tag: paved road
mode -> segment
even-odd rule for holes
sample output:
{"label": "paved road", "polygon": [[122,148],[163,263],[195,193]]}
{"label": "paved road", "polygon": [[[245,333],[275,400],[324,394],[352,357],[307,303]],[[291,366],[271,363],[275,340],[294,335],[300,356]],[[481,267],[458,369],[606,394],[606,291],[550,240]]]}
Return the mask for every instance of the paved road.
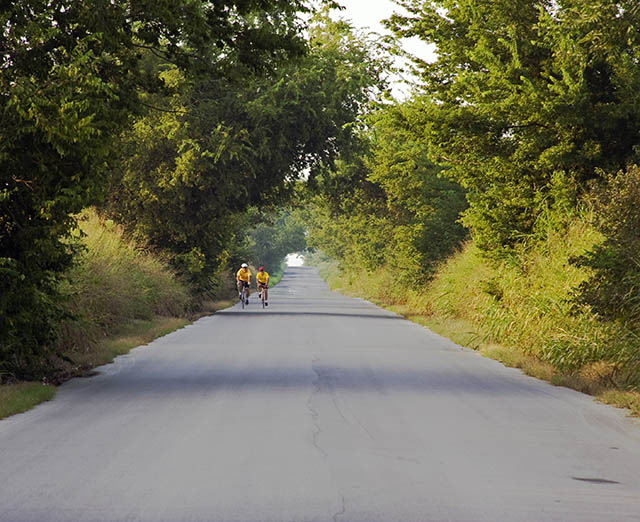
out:
{"label": "paved road", "polygon": [[626,418],[624,412],[593,402],[590,397],[540,382],[458,346],[365,301],[333,294],[311,268],[291,268],[271,296],[272,306],[263,312],[253,300],[246,311],[235,307],[177,331],[102,368],[100,376],[67,382],[54,400],[27,413],[0,422],[0,522],[107,521],[369,522],[452,521],[608,521],[640,521],[640,423]]}

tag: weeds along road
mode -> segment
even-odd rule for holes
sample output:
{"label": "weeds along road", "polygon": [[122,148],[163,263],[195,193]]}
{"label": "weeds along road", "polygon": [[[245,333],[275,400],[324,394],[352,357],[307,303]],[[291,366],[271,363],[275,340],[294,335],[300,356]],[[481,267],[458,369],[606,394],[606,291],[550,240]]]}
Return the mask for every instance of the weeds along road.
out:
{"label": "weeds along road", "polygon": [[321,521],[384,522],[437,521],[640,521],[640,425],[620,411],[594,402],[590,397],[540,382],[458,346],[369,303],[330,292],[312,268],[291,268],[270,296],[271,306],[263,312],[255,295],[246,311],[234,306],[139,349],[102,368],[99,376],[67,382],[54,400],[26,413],[0,422],[0,520],[4,522],[93,521]]}

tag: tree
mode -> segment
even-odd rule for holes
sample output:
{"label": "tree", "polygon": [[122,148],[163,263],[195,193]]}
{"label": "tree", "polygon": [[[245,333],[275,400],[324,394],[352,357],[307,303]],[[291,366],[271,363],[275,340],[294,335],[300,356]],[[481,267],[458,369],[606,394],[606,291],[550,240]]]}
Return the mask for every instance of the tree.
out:
{"label": "tree", "polygon": [[264,265],[268,271],[277,272],[288,253],[302,252],[306,247],[306,242],[304,225],[291,209],[283,209],[273,216],[265,216],[265,220],[250,230],[249,235],[252,247],[249,258],[255,266]]}
{"label": "tree", "polygon": [[56,290],[56,278],[74,260],[69,235],[74,226],[74,215],[87,205],[99,201],[108,185],[108,164],[117,145],[118,136],[144,108],[143,94],[163,88],[157,77],[142,67],[149,53],[176,66],[191,82],[203,75],[228,75],[235,64],[267,68],[271,61],[303,52],[304,44],[296,12],[305,8],[301,0],[231,0],[220,2],[177,0],[170,2],[110,0],[23,0],[0,7],[0,108],[3,124],[0,130],[0,371],[22,376],[37,375],[40,361],[55,333],[55,322],[62,312]]}
{"label": "tree", "polygon": [[391,240],[387,239],[386,258],[388,264],[415,279],[417,272],[424,279],[429,278],[438,263],[444,260],[467,237],[467,231],[458,221],[467,206],[464,192],[459,185],[445,177],[446,169],[433,163],[428,156],[432,146],[424,134],[424,104],[422,100],[415,100],[390,106],[372,115],[373,142],[371,158],[367,161],[370,171],[367,179],[381,187],[385,194],[389,218],[393,225],[394,232]]}
{"label": "tree", "polygon": [[450,166],[449,174],[466,188],[470,207],[463,220],[473,231],[479,245],[489,252],[502,254],[535,230],[538,217],[547,209],[576,202],[566,200],[566,195],[579,194],[588,181],[599,177],[602,171],[614,172],[637,160],[640,135],[640,71],[637,66],[640,51],[639,12],[637,1],[589,0],[541,1],[527,0],[484,2],[477,0],[399,0],[410,14],[393,16],[388,23],[400,36],[417,36],[437,46],[438,58],[434,63],[416,62],[424,84],[421,95],[431,101],[427,113],[429,140],[435,145],[432,156],[439,162]]}
{"label": "tree", "polygon": [[595,188],[589,198],[594,210],[596,226],[606,239],[575,261],[591,269],[591,276],[580,285],[577,294],[578,302],[588,305],[602,318],[627,324],[636,332],[640,319],[640,167],[634,166],[625,171],[608,177],[607,183]]}
{"label": "tree", "polygon": [[311,199],[306,219],[309,227],[308,243],[341,262],[342,267],[355,266],[373,272],[383,267],[390,269],[396,279],[414,284],[427,281],[437,265],[459,245],[466,235],[466,231],[458,222],[461,212],[466,208],[464,192],[458,185],[442,176],[444,169],[434,164],[429,158],[430,145],[423,133],[422,104],[418,102],[405,102],[380,108],[368,116],[368,131],[361,136],[363,145],[360,156],[343,162],[318,185],[324,189]]}
{"label": "tree", "polygon": [[164,107],[164,111],[150,114],[136,123],[126,136],[120,171],[114,178],[108,210],[127,226],[130,232],[144,237],[154,246],[168,252],[181,270],[189,276],[199,291],[210,287],[210,277],[224,268],[234,242],[238,242],[242,217],[249,207],[272,208],[288,202],[299,178],[319,165],[330,165],[339,152],[349,148],[355,139],[356,120],[374,89],[384,89],[380,64],[368,57],[366,48],[350,36],[345,27],[328,19],[325,12],[312,21],[310,49],[307,54],[273,64],[269,71],[237,64],[233,73],[223,77],[207,77],[191,83],[174,69],[161,65],[159,72],[164,83],[175,88],[173,97],[156,97],[152,103]]}

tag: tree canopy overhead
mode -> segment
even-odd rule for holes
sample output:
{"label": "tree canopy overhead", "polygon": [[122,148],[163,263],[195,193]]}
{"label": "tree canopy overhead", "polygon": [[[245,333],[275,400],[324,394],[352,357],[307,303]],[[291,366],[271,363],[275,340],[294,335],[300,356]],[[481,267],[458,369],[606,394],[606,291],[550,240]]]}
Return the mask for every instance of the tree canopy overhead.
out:
{"label": "tree canopy overhead", "polygon": [[150,104],[166,106],[164,111],[152,111],[125,134],[120,166],[116,170],[107,209],[132,232],[145,238],[153,245],[170,253],[181,268],[185,267],[205,288],[211,276],[224,266],[234,239],[240,232],[243,213],[251,206],[271,207],[288,202],[300,177],[322,166],[330,167],[339,152],[348,149],[356,138],[357,120],[375,93],[384,91],[383,67],[368,55],[366,46],[352,35],[349,26],[331,21],[324,10],[309,21],[309,49],[306,54],[293,57],[267,72],[246,66],[225,77],[204,77],[190,83],[172,66],[158,64],[157,73],[175,88],[172,96],[161,95],[150,97]]}
{"label": "tree canopy overhead", "polygon": [[93,0],[23,0],[4,4],[0,9],[0,112],[2,116],[0,142],[0,362],[27,356],[52,340],[55,317],[59,315],[56,294],[56,278],[74,259],[68,236],[74,225],[74,215],[87,205],[100,201],[109,182],[110,167],[121,133],[149,109],[150,95],[163,93],[168,88],[151,62],[172,64],[191,84],[205,77],[221,78],[238,75],[238,71],[269,71],[290,57],[304,55],[306,45],[298,13],[309,8],[300,0],[158,1]]}
{"label": "tree canopy overhead", "polygon": [[190,277],[195,289],[204,290],[212,275],[224,266],[237,235],[246,233],[245,211],[253,205],[272,208],[288,199],[298,176],[320,164],[330,165],[340,149],[350,146],[355,121],[369,100],[371,91],[384,89],[383,66],[368,57],[366,46],[356,46],[345,27],[331,26],[325,12],[306,29],[312,8],[335,4],[330,1],[277,0],[175,1],[80,0],[66,1],[26,0],[0,8],[3,27],[0,44],[0,108],[3,124],[0,137],[0,371],[27,371],[37,375],[37,365],[56,334],[55,325],[64,312],[57,292],[58,278],[74,260],[74,215],[88,205],[96,203],[150,245],[169,254],[182,273]]}

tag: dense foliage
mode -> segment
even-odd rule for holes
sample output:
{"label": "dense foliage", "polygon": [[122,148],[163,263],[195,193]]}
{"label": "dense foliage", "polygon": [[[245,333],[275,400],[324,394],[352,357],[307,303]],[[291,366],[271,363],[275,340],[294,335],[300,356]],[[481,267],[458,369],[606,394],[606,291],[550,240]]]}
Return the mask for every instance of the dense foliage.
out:
{"label": "dense foliage", "polygon": [[278,271],[283,260],[287,254],[305,251],[306,247],[305,227],[294,211],[286,209],[279,212],[269,220],[264,220],[251,230],[249,235],[248,254],[247,259],[256,267],[263,265],[268,272],[274,272]]}
{"label": "dense foliage", "polygon": [[606,239],[578,259],[578,264],[591,269],[593,275],[579,287],[579,301],[592,307],[601,317],[616,321],[623,321],[635,327],[640,323],[640,168],[635,166],[626,171],[621,171],[615,176],[609,176],[607,183],[596,188],[591,195],[590,200],[594,208],[595,226]]}
{"label": "dense foliage", "polygon": [[190,293],[186,285],[180,281],[162,258],[132,242],[125,239],[122,228],[110,220],[101,220],[93,208],[83,210],[78,219],[78,234],[84,247],[73,266],[62,277],[60,291],[69,297],[69,316],[61,325],[57,346],[61,352],[75,360],[77,356],[90,352],[90,347],[127,327],[133,321],[151,321],[155,316],[172,317],[185,317],[190,307]]}
{"label": "dense foliage", "polygon": [[130,3],[124,0],[25,0],[3,5],[0,11],[0,108],[3,123],[0,132],[0,372],[34,373],[55,335],[55,324],[62,314],[57,289],[58,275],[72,264],[73,252],[69,235],[74,226],[74,215],[87,205],[99,200],[108,184],[108,166],[118,146],[118,135],[146,108],[145,94],[164,89],[154,70],[146,67],[150,54],[163,63],[170,63],[192,83],[203,77],[230,75],[240,64],[249,69],[271,69],[273,64],[304,52],[305,47],[297,12],[305,8],[300,0],[257,0],[145,2]]}
{"label": "dense foliage", "polygon": [[236,67],[234,74],[188,83],[174,67],[160,65],[158,74],[176,93],[170,96],[154,96],[153,105],[164,107],[139,120],[125,136],[121,159],[110,193],[108,210],[134,234],[147,238],[152,245],[169,253],[178,269],[189,276],[195,286],[203,290],[211,287],[210,278],[226,267],[230,252],[240,242],[244,215],[250,206],[273,206],[287,202],[302,172],[313,169],[319,164],[330,164],[339,150],[349,146],[353,133],[351,124],[356,120],[368,98],[370,89],[383,86],[379,70],[367,56],[367,48],[351,45],[348,27],[334,23],[321,14],[311,22],[310,52],[267,71]]}
{"label": "dense foliage", "polygon": [[[574,367],[606,357],[607,343],[592,332],[618,332],[638,338],[640,266],[638,260],[640,125],[640,10],[636,0],[397,0],[407,11],[387,21],[398,36],[418,36],[438,49],[433,63],[414,59],[419,80],[410,99],[398,103],[387,97],[390,39],[373,39],[328,16],[329,0],[314,14],[304,0],[177,0],[170,2],[111,0],[24,0],[0,7],[0,108],[3,124],[0,130],[0,375],[39,376],[65,316],[60,280],[82,256],[73,232],[79,212],[96,203],[102,216],[120,222],[127,234],[166,258],[190,289],[192,299],[209,291],[229,267],[245,259],[273,270],[285,253],[310,245],[339,260],[343,269],[365,274],[392,274],[383,283],[406,289],[429,283],[441,264],[470,236],[484,257],[492,260],[489,279],[478,282],[484,316],[497,333],[520,343],[518,307],[525,303],[540,322],[547,311],[571,309],[565,296],[574,290],[573,312],[584,337],[551,331],[560,323],[550,322],[540,352],[559,365]],[[573,277],[552,300],[532,277],[537,248],[550,265],[560,238],[572,238],[571,230],[584,230],[589,239],[571,249],[574,265],[559,254],[554,258]],[[303,185],[305,198],[294,211],[285,210]],[[640,349],[624,350],[628,361],[640,359]],[[597,231],[582,221],[587,207]],[[517,284],[522,284],[521,300],[513,294]],[[548,305],[558,296],[563,307]]]}
{"label": "dense foliage", "polygon": [[321,166],[331,165],[339,150],[351,147],[356,120],[373,93],[384,91],[384,62],[351,37],[349,26],[328,20],[329,1],[314,3],[326,6],[307,24],[299,14],[312,11],[303,0],[257,0],[146,2],[131,4],[125,0],[25,1],[2,7],[1,91],[3,126],[0,130],[0,372],[22,377],[41,375],[65,314],[59,279],[79,258],[79,242],[73,236],[77,214],[88,205],[98,203],[102,215],[122,223],[129,235],[166,256],[198,296],[208,291],[242,245],[252,245],[254,255],[274,263],[285,247],[300,244],[299,229],[292,238],[274,237],[289,226],[287,220],[258,226],[246,212],[253,207],[271,213],[291,197],[298,177]]}
{"label": "dense foliage", "polygon": [[[604,374],[624,376],[637,384],[640,366],[639,228],[638,162],[640,151],[640,5],[632,0],[497,0],[397,0],[407,13],[392,16],[388,23],[398,36],[416,36],[436,46],[434,61],[414,60],[417,79],[411,100],[380,108],[369,116],[358,151],[315,182],[315,192],[308,211],[309,243],[339,261],[344,280],[377,299],[394,303],[416,302],[416,313],[447,313],[475,323],[487,338],[523,348],[570,372],[602,362]],[[472,239],[461,255],[450,258],[454,271],[436,267],[465,237],[464,224]],[[433,276],[427,303],[409,289]]]}
{"label": "dense foliage", "polygon": [[325,173],[316,183],[316,189],[307,217],[309,229],[308,245],[322,250],[346,266],[373,271],[382,266],[388,266],[395,272],[399,281],[413,284],[426,282],[439,262],[452,252],[466,236],[464,228],[457,222],[461,212],[466,208],[464,193],[460,187],[442,176],[443,168],[434,164],[429,158],[429,143],[425,141],[422,133],[421,104],[407,102],[382,107],[370,116],[368,131],[361,136],[360,154],[344,159],[333,172]]}
{"label": "dense foliage", "polygon": [[600,177],[601,172],[615,172],[638,160],[640,137],[640,31],[640,9],[636,0],[515,0],[480,1],[476,0],[400,0],[410,14],[392,17],[390,25],[402,36],[417,36],[437,46],[437,58],[433,63],[421,62],[417,65],[424,85],[419,94],[434,103],[425,105],[426,132],[434,148],[431,156],[450,167],[449,174],[466,188],[470,207],[464,218],[481,248],[492,255],[500,255],[535,231],[538,217],[548,209],[575,205],[575,197],[589,180]]}

